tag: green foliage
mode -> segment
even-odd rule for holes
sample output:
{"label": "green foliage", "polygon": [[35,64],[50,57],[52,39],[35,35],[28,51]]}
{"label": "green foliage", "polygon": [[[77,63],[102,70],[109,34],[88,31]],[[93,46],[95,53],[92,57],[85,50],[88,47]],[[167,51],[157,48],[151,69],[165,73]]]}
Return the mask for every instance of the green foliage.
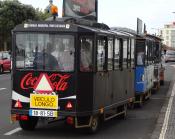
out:
{"label": "green foliage", "polygon": [[2,42],[6,42],[7,45],[11,43],[6,41],[12,40],[11,39],[11,30],[17,25],[23,23],[28,20],[44,20],[50,15],[48,14],[43,12],[37,8],[38,9],[34,9],[32,6],[28,5],[25,5],[21,3],[17,0],[3,0],[5,1],[0,1],[0,43],[1,41],[0,46],[1,48],[3,44],[4,45]]}
{"label": "green foliage", "polygon": [[16,25],[21,23],[28,19],[36,19],[35,10],[34,8],[28,5],[24,5],[17,1],[18,0],[10,1],[6,0],[1,2],[0,11],[0,26],[1,30],[2,30],[6,32],[12,31],[10,30],[13,29]]}
{"label": "green foliage", "polygon": [[44,20],[51,16],[50,13],[44,12],[42,11],[38,8],[35,9],[35,10],[37,18],[37,19],[42,20]]}

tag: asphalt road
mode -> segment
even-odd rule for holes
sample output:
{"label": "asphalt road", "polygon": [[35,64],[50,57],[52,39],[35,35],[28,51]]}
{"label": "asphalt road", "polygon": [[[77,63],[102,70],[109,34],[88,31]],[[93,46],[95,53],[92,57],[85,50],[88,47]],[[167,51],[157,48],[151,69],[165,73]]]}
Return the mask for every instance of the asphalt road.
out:
{"label": "asphalt road", "polygon": [[8,138],[17,139],[35,139],[39,138],[46,139],[65,139],[69,138],[72,139],[76,138],[87,139],[140,139],[149,139],[154,129],[159,113],[164,102],[165,97],[168,90],[169,84],[173,76],[174,71],[173,71],[175,63],[168,63],[166,67],[165,74],[165,79],[166,81],[164,86],[161,86],[160,90],[151,96],[150,100],[147,101],[142,108],[136,108],[132,110],[128,110],[128,115],[125,120],[121,120],[116,118],[106,122],[102,124],[100,129],[98,133],[93,135],[89,135],[82,130],[76,130],[70,127],[68,127],[62,122],[53,123],[48,125],[47,123],[40,123],[35,131],[31,132],[22,131],[19,127],[18,123],[10,124],[10,100],[11,96],[10,85],[10,74],[6,74],[0,75],[0,117],[1,117],[0,122],[0,139]]}

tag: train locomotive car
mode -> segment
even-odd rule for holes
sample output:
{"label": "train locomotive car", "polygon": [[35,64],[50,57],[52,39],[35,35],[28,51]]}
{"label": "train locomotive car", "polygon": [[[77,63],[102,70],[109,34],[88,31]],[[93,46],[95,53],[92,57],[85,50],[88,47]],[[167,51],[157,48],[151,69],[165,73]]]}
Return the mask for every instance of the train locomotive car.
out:
{"label": "train locomotive car", "polygon": [[153,49],[155,44],[155,40],[151,37],[149,35],[145,35],[141,36],[137,36],[136,43],[136,61],[135,78],[135,87],[136,99],[136,103],[137,103],[141,106],[142,106],[144,101],[150,97],[152,88],[153,88],[154,84],[154,56]]}
{"label": "train locomotive car", "polygon": [[135,39],[130,35],[111,30],[107,25],[96,23],[82,19],[68,18],[62,18],[54,21],[34,21],[16,26],[13,31],[13,49],[12,84],[12,96],[11,115],[12,121],[18,120],[20,125],[23,130],[33,130],[36,126],[39,119],[50,120],[57,120],[61,118],[76,128],[88,128],[90,132],[95,132],[99,126],[100,119],[107,120],[119,115],[125,117],[128,103],[134,101],[134,75],[135,59],[134,55],[135,45],[134,46]]}
{"label": "train locomotive car", "polygon": [[160,86],[160,78],[159,76],[162,68],[161,57],[162,43],[162,39],[160,37],[153,35],[146,35],[148,36],[154,40],[153,51],[154,68],[154,78],[153,83],[154,81],[153,92],[154,92],[158,90]]}

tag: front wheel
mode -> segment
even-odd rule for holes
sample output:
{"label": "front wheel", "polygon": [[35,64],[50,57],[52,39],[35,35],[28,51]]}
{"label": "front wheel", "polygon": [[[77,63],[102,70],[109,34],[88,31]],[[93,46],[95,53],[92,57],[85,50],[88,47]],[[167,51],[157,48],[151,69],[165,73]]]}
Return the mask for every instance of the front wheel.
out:
{"label": "front wheel", "polygon": [[29,117],[29,120],[25,121],[20,120],[19,123],[20,126],[23,130],[30,131],[34,130],[38,122],[38,118],[36,117]]}

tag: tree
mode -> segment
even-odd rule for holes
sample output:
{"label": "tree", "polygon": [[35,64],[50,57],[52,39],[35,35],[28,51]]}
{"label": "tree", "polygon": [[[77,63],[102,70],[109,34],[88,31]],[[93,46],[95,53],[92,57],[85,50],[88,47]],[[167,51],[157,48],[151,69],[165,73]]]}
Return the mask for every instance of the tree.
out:
{"label": "tree", "polygon": [[44,12],[38,8],[35,9],[36,15],[38,20],[44,20],[51,16],[50,13],[46,12]]}
{"label": "tree", "polygon": [[21,4],[18,0],[8,1],[10,0],[3,0],[5,1],[0,1],[0,50],[4,49],[8,49],[9,51],[10,47],[9,47],[11,44],[11,31],[15,26],[24,22],[30,19],[31,20],[43,20],[49,16],[38,9],[34,9],[32,6],[28,5]]}

